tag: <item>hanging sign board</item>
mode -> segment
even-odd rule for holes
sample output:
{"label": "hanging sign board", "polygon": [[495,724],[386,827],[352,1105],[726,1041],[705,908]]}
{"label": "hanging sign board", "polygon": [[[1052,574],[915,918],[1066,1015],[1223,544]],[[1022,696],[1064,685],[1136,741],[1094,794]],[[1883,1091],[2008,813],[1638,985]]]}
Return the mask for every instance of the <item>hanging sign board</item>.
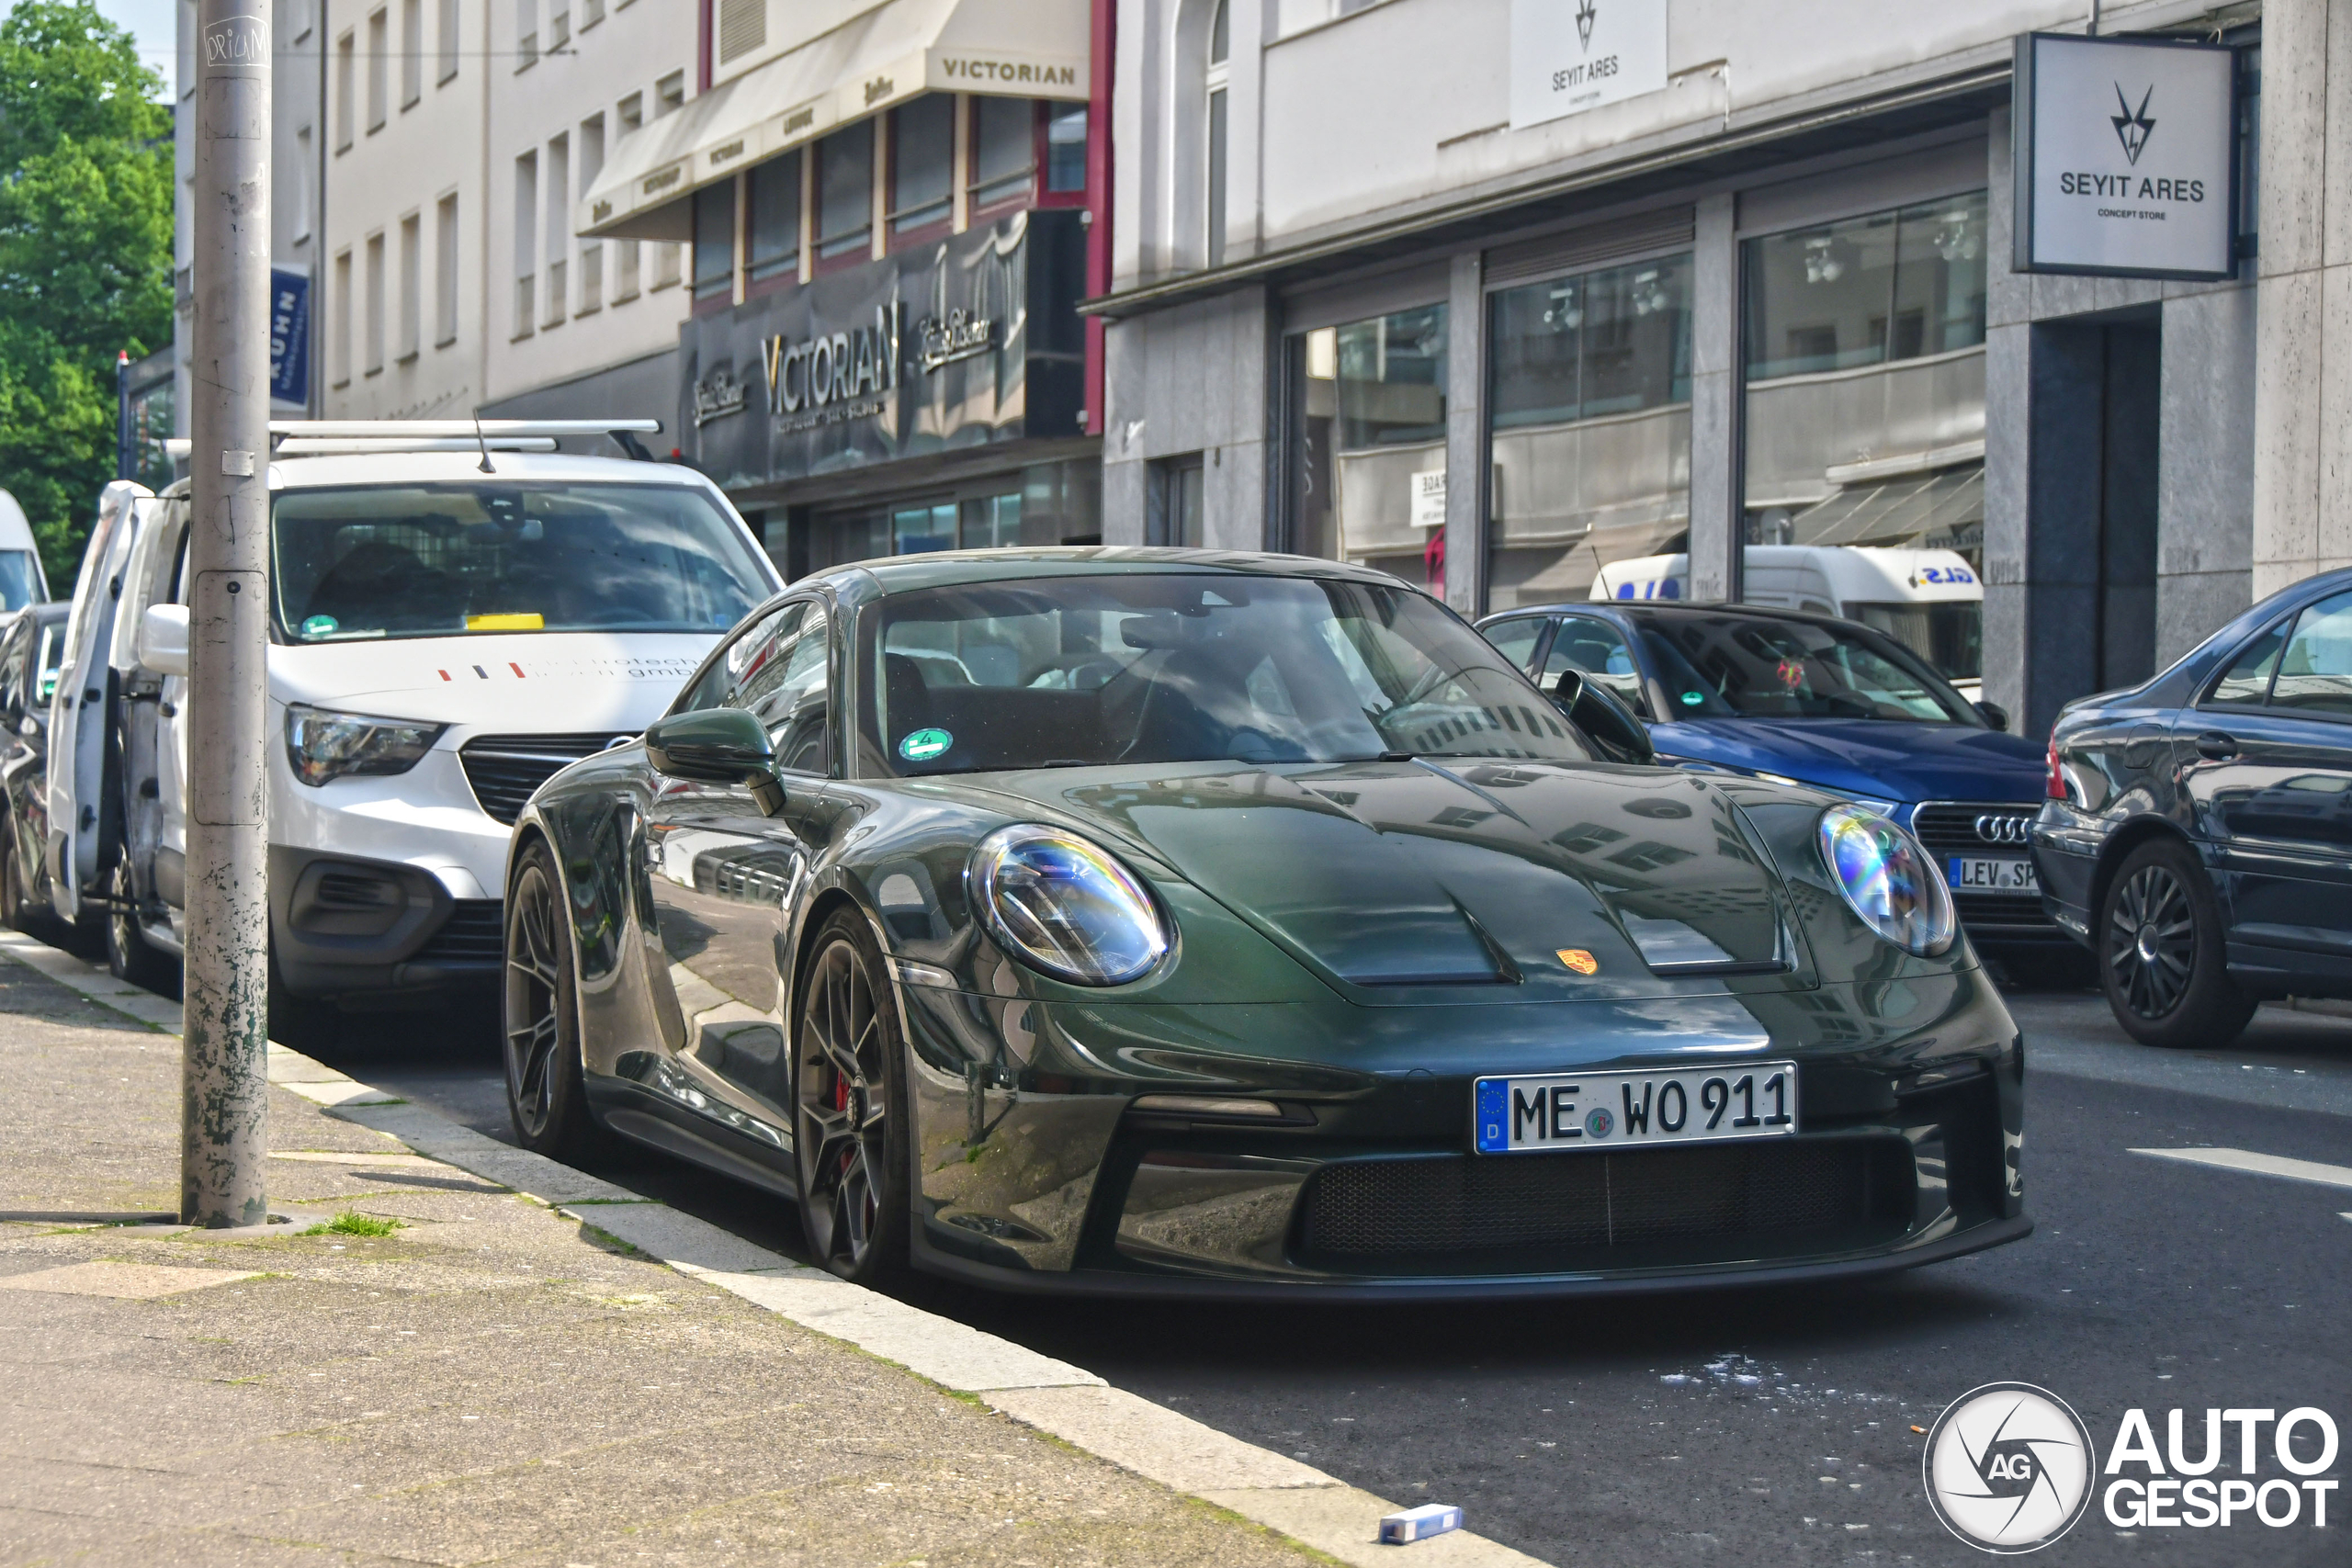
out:
{"label": "hanging sign board", "polygon": [[2235,269],[2236,56],[2226,46],[2031,33],[2017,39],[2013,100],[2014,269],[2019,271],[2184,279],[2219,279]]}
{"label": "hanging sign board", "polygon": [[1542,123],[1664,88],[1667,85],[1667,0],[1512,0],[1510,13],[1510,122],[1515,128]]}

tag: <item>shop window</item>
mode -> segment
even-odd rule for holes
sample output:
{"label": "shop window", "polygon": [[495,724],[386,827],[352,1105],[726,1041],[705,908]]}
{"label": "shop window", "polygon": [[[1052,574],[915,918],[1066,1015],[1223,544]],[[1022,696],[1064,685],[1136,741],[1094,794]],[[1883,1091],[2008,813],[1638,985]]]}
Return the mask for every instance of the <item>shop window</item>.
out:
{"label": "shop window", "polygon": [[871,255],[873,192],[874,122],[868,119],[825,138],[817,143],[816,170],[817,255],[820,263],[845,262]]}
{"label": "shop window", "polygon": [[972,99],[971,159],[969,203],[973,215],[1028,201],[1034,186],[1035,157],[1035,107],[1033,99],[979,96]]}
{"label": "shop window", "polygon": [[905,555],[956,548],[958,507],[950,502],[896,508],[890,513],[891,554]]}
{"label": "shop window", "polygon": [[1149,469],[1145,541],[1147,545],[1200,548],[1204,543],[1205,520],[1204,468],[1201,453],[1155,461]]}
{"label": "shop window", "polygon": [[1489,299],[1489,604],[1492,609],[1608,596],[1632,582],[1687,573],[1690,450],[1690,257],[1681,254],[1631,263],[1498,291]]}
{"label": "shop window", "polygon": [[1290,340],[1289,492],[1288,548],[1296,553],[1377,565],[1412,581],[1441,581],[1442,577],[1448,311],[1441,303],[1299,334]]}
{"label": "shop window", "polygon": [[1209,32],[1205,82],[1206,121],[1204,137],[1205,177],[1205,260],[1210,267],[1222,264],[1226,245],[1228,93],[1230,29],[1227,0],[1217,0]]}
{"label": "shop window", "polygon": [[892,243],[915,243],[944,232],[953,212],[954,153],[954,96],[937,94],[925,96],[891,112],[891,137],[889,236]]}
{"label": "shop window", "polygon": [[967,548],[1008,547],[1021,543],[1022,497],[1019,491],[967,501],[962,503],[961,547]]}
{"label": "shop window", "polygon": [[732,301],[735,251],[735,182],[730,179],[697,189],[693,197],[693,296],[697,304]]}
{"label": "shop window", "polygon": [[753,167],[748,174],[746,278],[752,283],[797,276],[799,261],[801,210],[801,153],[797,151]]}
{"label": "shop window", "polygon": [[1087,186],[1088,109],[1084,105],[1058,107],[1050,113],[1046,129],[1046,155],[1045,189],[1047,196],[1082,193]]}
{"label": "shop window", "polygon": [[1981,635],[1987,203],[1982,190],[1745,242],[1746,377],[1743,593],[1748,602],[1826,610],[1886,626],[1959,679],[1973,678]]}

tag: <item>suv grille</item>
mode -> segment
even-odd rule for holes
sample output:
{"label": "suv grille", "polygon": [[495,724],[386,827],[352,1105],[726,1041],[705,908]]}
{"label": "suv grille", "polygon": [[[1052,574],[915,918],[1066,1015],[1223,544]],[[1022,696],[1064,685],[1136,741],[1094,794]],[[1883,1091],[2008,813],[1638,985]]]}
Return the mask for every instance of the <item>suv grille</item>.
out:
{"label": "suv grille", "polygon": [[1319,1260],[1356,1271],[1378,1269],[1419,1272],[1452,1267],[1530,1272],[1577,1263],[1597,1267],[1694,1261],[1839,1245],[1838,1235],[1899,1234],[1914,1202],[1908,1148],[1899,1141],[1879,1138],[1796,1141],[1611,1153],[1347,1161],[1327,1166],[1312,1180],[1305,1199],[1301,1250]]}
{"label": "suv grille", "polygon": [[579,733],[568,734],[478,736],[467,741],[460,750],[460,761],[469,782],[483,811],[503,825],[513,826],[531,795],[560,769],[577,760],[595,754],[616,741],[634,739],[627,733]]}
{"label": "suv grille", "polygon": [[503,905],[498,899],[456,899],[451,915],[414,956],[413,961],[423,963],[448,962],[466,963],[498,962],[503,958]]}

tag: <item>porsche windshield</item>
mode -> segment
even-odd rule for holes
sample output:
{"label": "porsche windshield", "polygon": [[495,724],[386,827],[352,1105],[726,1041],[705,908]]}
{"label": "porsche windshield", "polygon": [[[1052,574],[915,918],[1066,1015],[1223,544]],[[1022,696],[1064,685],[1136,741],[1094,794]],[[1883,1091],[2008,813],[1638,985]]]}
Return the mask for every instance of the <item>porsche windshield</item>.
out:
{"label": "porsche windshield", "polygon": [[700,491],[682,486],[589,483],[545,485],[487,482],[477,485],[382,485],[282,491],[273,499],[272,575],[277,636],[295,643],[537,631],[724,631],[772,590],[741,530]]}
{"label": "porsche windshield", "polygon": [[1582,760],[1590,755],[1573,729],[1487,643],[1418,592],[1340,581],[1174,573],[1073,576],[933,589],[889,598],[867,621],[865,742],[870,761],[895,776],[1001,769],[1229,760],[1258,763],[1336,761],[1400,755]]}
{"label": "porsche windshield", "polygon": [[1669,716],[1678,718],[1736,716],[1781,719],[1840,718],[1954,724],[1982,728],[1984,719],[1906,647],[1858,627],[1826,622],[1726,613],[1663,615],[1634,611],[1654,673],[1666,688]]}

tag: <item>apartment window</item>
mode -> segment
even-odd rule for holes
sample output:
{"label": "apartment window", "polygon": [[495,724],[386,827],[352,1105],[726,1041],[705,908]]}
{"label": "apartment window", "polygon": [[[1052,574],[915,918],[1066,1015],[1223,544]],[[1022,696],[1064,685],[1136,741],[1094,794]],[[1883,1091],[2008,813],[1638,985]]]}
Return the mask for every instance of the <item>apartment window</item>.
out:
{"label": "apartment window", "polygon": [[1029,99],[981,96],[972,99],[972,167],[968,199],[974,212],[1028,200],[1034,182],[1035,151],[1035,104]]}
{"label": "apartment window", "polygon": [[454,344],[458,334],[459,303],[458,198],[455,192],[443,195],[436,205],[435,346]]}
{"label": "apartment window", "polygon": [[1227,88],[1229,74],[1229,19],[1227,0],[1217,0],[1210,29],[1206,63],[1205,189],[1205,260],[1211,267],[1222,264],[1226,245],[1227,134]]}
{"label": "apartment window", "polygon": [[802,193],[801,155],[798,150],[755,166],[747,175],[747,281],[754,283],[783,276],[797,276],[799,260]]}
{"label": "apartment window", "polygon": [[684,72],[672,73],[659,81],[655,86],[656,106],[654,118],[659,118],[683,107],[685,97]]}
{"label": "apartment window", "polygon": [[436,84],[447,84],[458,74],[460,51],[460,0],[438,0],[438,58]]}
{"label": "apartment window", "polygon": [[353,279],[353,256],[346,248],[334,255],[328,354],[332,386],[338,389],[346,386],[351,378],[351,349]]}
{"label": "apartment window", "polygon": [[619,101],[616,110],[616,118],[619,135],[624,138],[641,128],[644,119],[642,94],[631,93]]}
{"label": "apartment window", "polygon": [[1083,104],[1053,110],[1046,123],[1046,173],[1045,187],[1047,194],[1069,194],[1084,192],[1087,183],[1088,108]]}
{"label": "apartment window", "polygon": [[552,138],[548,146],[546,189],[546,279],[542,315],[543,323],[551,326],[564,321],[569,301],[567,262],[570,247],[570,146],[568,134]]}
{"label": "apartment window", "polygon": [[872,228],[874,122],[867,119],[825,138],[817,143],[816,228],[817,255],[820,263],[870,254]]}
{"label": "apartment window", "polygon": [[927,95],[893,111],[890,118],[891,144],[889,234],[894,243],[916,240],[949,222],[952,219],[955,168],[955,100],[951,95]]}
{"label": "apartment window", "polygon": [[345,32],[336,40],[334,87],[336,152],[347,151],[354,139],[356,80],[356,40],[353,33]]}
{"label": "apartment window", "polygon": [[420,101],[423,83],[423,0],[401,0],[401,107],[405,109]]}
{"label": "apartment window", "polygon": [[378,9],[369,16],[367,22],[368,75],[367,129],[371,134],[382,128],[387,119],[388,77],[390,62],[389,17],[387,10]]}
{"label": "apartment window", "polygon": [[693,197],[693,293],[696,302],[732,299],[735,252],[735,181],[729,180],[700,188]]}
{"label": "apartment window", "polygon": [[547,44],[549,52],[560,52],[569,45],[571,35],[571,19],[568,9],[554,12],[550,15]]}
{"label": "apartment window", "polygon": [[[605,159],[605,117],[600,113],[582,121],[579,128],[578,197],[584,197],[599,175]],[[590,240],[582,242],[579,299],[574,314],[590,313],[602,308],[604,289],[604,268],[606,247],[603,241]]]}
{"label": "apartment window", "polygon": [[313,134],[311,127],[305,125],[297,129],[296,137],[298,167],[295,171],[296,206],[293,243],[297,244],[307,243],[311,233],[312,185],[315,175],[312,150]]}
{"label": "apartment window", "polygon": [[381,373],[385,361],[386,257],[384,234],[380,231],[368,235],[365,242],[365,374],[371,377]]}
{"label": "apartment window", "polygon": [[399,230],[400,290],[397,348],[397,357],[403,362],[415,358],[420,351],[422,303],[422,215],[413,213],[401,219]]}
{"label": "apartment window", "polygon": [[604,0],[582,0],[580,28],[583,32],[600,24],[606,15]]}
{"label": "apartment window", "polygon": [[535,293],[538,202],[537,185],[537,156],[536,151],[522,155],[515,160],[513,235],[514,251],[515,293],[514,337],[529,336],[536,329]]}
{"label": "apartment window", "polygon": [[[639,242],[629,240],[618,243],[616,255],[616,275],[614,298],[616,305],[635,299],[639,295],[642,246]],[[616,116],[618,134],[623,139],[641,129],[644,118],[642,94],[631,93],[618,102]]]}
{"label": "apartment window", "polygon": [[538,55],[537,0],[516,0],[516,16],[517,62],[514,69],[519,72],[535,64]]}
{"label": "apartment window", "polygon": [[293,0],[286,8],[291,15],[291,26],[288,29],[293,41],[300,42],[311,35],[314,23],[314,0]]}

